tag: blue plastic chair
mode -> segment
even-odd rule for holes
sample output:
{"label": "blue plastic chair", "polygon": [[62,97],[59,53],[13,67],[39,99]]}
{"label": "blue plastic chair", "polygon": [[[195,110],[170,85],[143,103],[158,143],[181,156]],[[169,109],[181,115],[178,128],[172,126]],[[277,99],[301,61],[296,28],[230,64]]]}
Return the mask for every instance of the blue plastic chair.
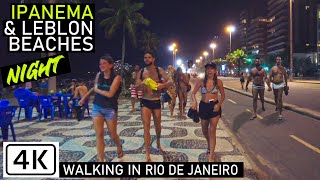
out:
{"label": "blue plastic chair", "polygon": [[68,103],[71,98],[72,98],[72,94],[63,94],[62,96],[63,100],[63,104],[65,113],[65,116],[67,119],[70,113],[70,109]]}
{"label": "blue plastic chair", "polygon": [[[78,98],[74,98],[76,99],[73,99],[72,110],[71,108],[70,118],[72,118],[73,110],[77,107],[79,107],[78,102],[82,99]],[[89,105],[89,99],[86,99],[86,100],[83,106],[84,106],[84,107],[87,111],[88,112],[88,116],[90,116]],[[84,115],[83,113],[82,119],[84,119]]]}
{"label": "blue plastic chair", "polygon": [[19,88],[14,91],[14,95],[16,98],[19,104],[19,109],[18,120],[20,119],[20,115],[22,107],[25,111],[25,115],[26,119],[32,120],[32,114],[33,108],[38,106],[38,97],[31,92],[30,90],[23,88]]}
{"label": "blue plastic chair", "polygon": [[4,107],[2,106],[6,107],[4,106],[9,106],[10,102],[7,100],[0,100],[0,106]]}
{"label": "blue plastic chair", "polygon": [[16,138],[14,128],[12,121],[13,117],[15,116],[15,112],[17,107],[15,106],[5,106],[7,107],[1,106],[0,109],[0,125],[2,133],[3,139],[8,140],[8,128],[10,125],[11,132],[13,139],[13,141],[16,141]]}
{"label": "blue plastic chair", "polygon": [[44,117],[47,118],[49,110],[51,110],[51,120],[54,120],[55,108],[58,108],[59,110],[60,119],[62,119],[62,111],[61,102],[61,98],[58,99],[57,104],[54,103],[54,100],[52,96],[39,96],[40,105],[39,120],[40,121],[42,117],[42,114],[44,114]]}

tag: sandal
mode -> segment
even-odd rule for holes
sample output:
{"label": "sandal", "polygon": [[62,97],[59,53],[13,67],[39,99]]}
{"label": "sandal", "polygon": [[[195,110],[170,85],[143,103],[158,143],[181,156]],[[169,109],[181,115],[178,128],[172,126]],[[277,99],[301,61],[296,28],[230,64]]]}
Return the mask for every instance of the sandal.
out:
{"label": "sandal", "polygon": [[251,117],[250,120],[253,120],[258,117],[255,115]]}
{"label": "sandal", "polygon": [[279,114],[278,120],[282,120],[283,119],[281,114],[280,116]]}

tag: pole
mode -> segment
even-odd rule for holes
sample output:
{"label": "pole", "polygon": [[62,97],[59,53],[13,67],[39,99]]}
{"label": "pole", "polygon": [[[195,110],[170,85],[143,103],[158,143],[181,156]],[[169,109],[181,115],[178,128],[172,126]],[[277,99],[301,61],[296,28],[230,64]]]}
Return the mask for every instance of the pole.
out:
{"label": "pole", "polygon": [[214,49],[216,48],[213,48],[213,60],[211,61],[214,61]]}
{"label": "pole", "polygon": [[290,74],[289,79],[291,83],[293,80],[293,24],[292,20],[293,22],[292,5],[292,0],[289,0],[290,8]]}
{"label": "pole", "polygon": [[232,33],[230,29],[230,54],[232,50],[232,40],[231,42]]}
{"label": "pole", "polygon": [[173,67],[175,67],[174,60],[175,62],[175,58],[174,51],[173,49],[173,62],[172,60],[173,65],[172,63]]}

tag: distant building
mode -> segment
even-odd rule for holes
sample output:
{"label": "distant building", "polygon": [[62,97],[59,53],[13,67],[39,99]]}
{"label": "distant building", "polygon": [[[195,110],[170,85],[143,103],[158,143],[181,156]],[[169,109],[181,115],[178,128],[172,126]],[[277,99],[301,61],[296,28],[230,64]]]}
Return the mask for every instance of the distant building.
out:
{"label": "distant building", "polygon": [[280,53],[288,49],[289,47],[289,1],[287,0],[268,0],[267,5],[267,17],[270,21],[270,22],[267,26],[268,30],[266,31],[268,32],[267,39],[267,48],[268,54],[275,54]]}
{"label": "distant building", "polygon": [[248,46],[247,42],[247,38],[248,34],[247,32],[249,23],[250,22],[249,18],[248,11],[244,10],[246,11],[242,11],[240,15],[240,26],[239,24],[240,30],[240,37],[241,49],[246,52],[247,50],[247,46]]}
{"label": "distant building", "polygon": [[268,54],[266,43],[267,45],[267,26],[270,22],[268,19],[260,17],[254,18],[256,19],[251,20],[250,24],[247,30],[247,36],[248,34],[247,41],[247,54],[253,56],[258,56],[262,58],[267,56],[267,52]]}

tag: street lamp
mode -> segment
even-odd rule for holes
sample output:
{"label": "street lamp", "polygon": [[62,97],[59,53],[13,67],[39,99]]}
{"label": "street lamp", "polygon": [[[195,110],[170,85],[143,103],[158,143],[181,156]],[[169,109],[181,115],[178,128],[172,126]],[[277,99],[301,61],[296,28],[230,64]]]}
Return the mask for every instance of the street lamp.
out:
{"label": "street lamp", "polygon": [[231,40],[232,34],[235,30],[235,27],[231,25],[226,28],[227,32],[229,32],[230,36],[230,54],[232,50],[232,41]]}
{"label": "street lamp", "polygon": [[214,59],[214,51],[217,46],[215,43],[211,43],[210,45],[210,49],[211,47],[213,51],[213,61]]}
{"label": "street lamp", "polygon": [[289,54],[290,58],[290,70],[289,81],[292,82],[293,80],[293,23],[292,10],[292,6],[293,0],[289,0],[290,8],[290,56]]}
{"label": "street lamp", "polygon": [[175,65],[176,56],[178,49],[177,50],[177,46],[174,42],[170,47],[169,45],[169,50],[172,51],[173,55],[173,60],[172,64]]}
{"label": "street lamp", "polygon": [[182,60],[180,59],[178,59],[176,64],[179,66],[181,66],[182,62]]}
{"label": "street lamp", "polygon": [[204,51],[203,54],[204,57],[205,55],[205,61],[207,61],[207,56],[209,55],[207,51]]}

